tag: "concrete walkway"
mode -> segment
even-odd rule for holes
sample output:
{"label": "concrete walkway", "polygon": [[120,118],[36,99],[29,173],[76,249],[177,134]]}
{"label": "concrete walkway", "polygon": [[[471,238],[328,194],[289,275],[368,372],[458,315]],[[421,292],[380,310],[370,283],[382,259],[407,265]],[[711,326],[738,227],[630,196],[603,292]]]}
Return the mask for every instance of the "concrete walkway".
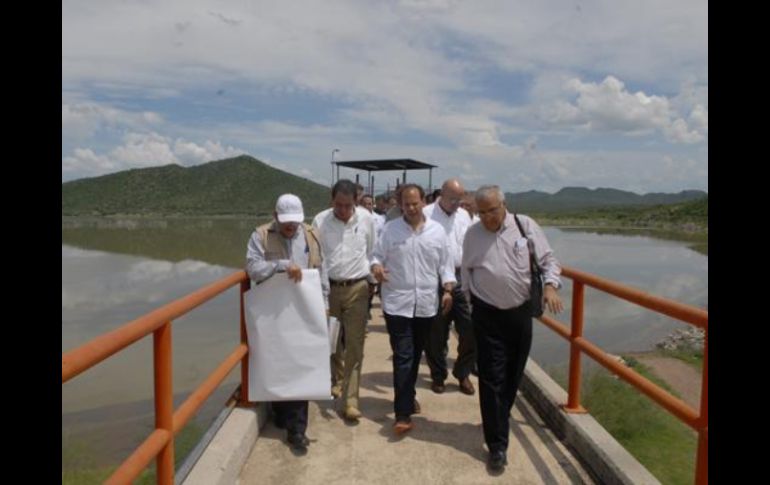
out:
{"label": "concrete walkway", "polygon": [[[386,328],[377,307],[369,325],[363,365],[360,408],[364,416],[357,424],[349,424],[339,416],[336,401],[311,402],[309,424],[307,434],[311,442],[307,456],[295,456],[285,443],[285,431],[277,429],[270,421],[262,430],[238,480],[239,484],[389,484],[393,483],[462,484],[508,483],[535,484],[594,483],[583,467],[543,423],[520,394],[512,415],[508,465],[502,475],[491,475],[486,468],[487,452],[483,441],[478,395],[468,396],[461,393],[456,380],[450,377],[445,393],[438,395],[430,390],[429,370],[423,359],[417,385],[417,396],[423,412],[412,417],[416,428],[402,437],[396,437],[392,431],[393,419],[392,363]],[[456,340],[450,340],[450,357],[456,356]],[[471,378],[478,389],[476,378]]]}

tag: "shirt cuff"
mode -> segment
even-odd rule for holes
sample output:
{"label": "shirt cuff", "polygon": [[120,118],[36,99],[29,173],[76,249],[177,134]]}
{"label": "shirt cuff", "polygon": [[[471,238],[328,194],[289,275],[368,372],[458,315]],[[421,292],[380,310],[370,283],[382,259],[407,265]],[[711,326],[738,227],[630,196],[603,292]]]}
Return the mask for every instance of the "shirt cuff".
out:
{"label": "shirt cuff", "polygon": [[561,289],[561,285],[562,286],[559,280],[551,279],[547,279],[544,284],[545,285],[551,285],[556,289],[558,290]]}

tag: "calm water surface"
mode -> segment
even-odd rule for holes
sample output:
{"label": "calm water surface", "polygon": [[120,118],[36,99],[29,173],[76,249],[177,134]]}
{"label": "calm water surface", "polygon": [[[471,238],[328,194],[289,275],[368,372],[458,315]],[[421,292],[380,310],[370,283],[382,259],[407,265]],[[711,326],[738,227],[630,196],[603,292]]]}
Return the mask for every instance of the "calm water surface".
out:
{"label": "calm water surface", "polygon": [[[69,350],[128,321],[233,272],[243,266],[247,238],[258,221],[225,219],[120,220],[62,220],[62,351]],[[544,230],[559,260],[564,264],[659,295],[706,309],[708,305],[708,257],[689,249],[686,243],[635,235],[610,235],[548,227]],[[146,428],[151,427],[152,371],[151,339],[144,340],[62,386],[63,440],[72,433],[83,433],[101,421],[129,420],[142,413]],[[174,359],[174,390],[177,400],[196,387],[238,343],[238,289],[233,289],[173,323]],[[586,288],[585,337],[612,353],[648,349],[682,323]],[[542,325],[535,323],[532,357],[547,368],[564,366],[569,357],[566,343]],[[565,278],[561,294],[567,306],[560,319],[568,324],[571,304],[571,281]],[[235,384],[239,377],[237,369],[228,378],[228,384]]]}

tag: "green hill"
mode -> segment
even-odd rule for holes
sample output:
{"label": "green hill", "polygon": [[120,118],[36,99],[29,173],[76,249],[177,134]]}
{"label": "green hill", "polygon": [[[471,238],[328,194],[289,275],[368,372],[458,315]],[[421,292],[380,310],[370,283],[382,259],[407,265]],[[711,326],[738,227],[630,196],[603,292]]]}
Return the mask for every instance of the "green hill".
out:
{"label": "green hill", "polygon": [[670,204],[661,204],[648,207],[641,206],[605,207],[568,213],[567,212],[557,213],[538,212],[531,213],[544,223],[562,225],[566,225],[647,228],[654,228],[691,233],[697,233],[708,234],[708,195],[692,201]]}
{"label": "green hill", "polygon": [[107,215],[231,215],[271,216],[276,197],[288,191],[301,197],[308,218],[328,206],[330,196],[328,187],[271,167],[252,157],[244,155],[238,157],[211,162],[191,167],[183,167],[176,165],[129,170],[97,177],[71,181],[62,184],[62,216]]}
{"label": "green hill", "polygon": [[652,193],[641,195],[631,192],[608,188],[589,189],[584,187],[566,187],[553,194],[535,191],[505,194],[508,207],[517,212],[528,213],[553,214],[583,212],[587,209],[627,206],[650,206],[664,204],[673,204],[698,199],[706,196],[706,192],[694,190],[682,191],[676,194]]}

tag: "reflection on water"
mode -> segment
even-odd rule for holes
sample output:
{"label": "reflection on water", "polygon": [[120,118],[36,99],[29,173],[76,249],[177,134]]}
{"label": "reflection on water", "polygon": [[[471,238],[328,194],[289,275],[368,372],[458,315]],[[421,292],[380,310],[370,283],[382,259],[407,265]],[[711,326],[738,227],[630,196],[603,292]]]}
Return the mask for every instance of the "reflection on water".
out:
{"label": "reflection on water", "polygon": [[[212,265],[198,261],[184,260],[175,263],[62,246],[62,351],[69,350],[159,307],[233,272],[233,268]],[[238,289],[234,288],[173,322],[175,386],[177,390],[187,390],[193,378],[202,376],[204,370],[234,347],[239,338]],[[72,411],[151,396],[152,389],[147,387],[147,376],[152,374],[152,357],[151,338],[145,338],[65,385],[62,403],[63,411]],[[100,386],[115,383],[114,377],[122,369],[132,369],[122,373],[119,387],[106,394]]]}
{"label": "reflection on water", "polygon": [[[174,262],[82,249],[62,244],[62,351],[70,350],[133,319],[232,273],[235,269],[187,259]],[[148,336],[66,383],[62,388],[62,439],[64,468],[73,467],[81,455],[88,456],[101,466],[121,460],[151,432],[153,425],[153,395],[152,336]],[[236,347],[240,337],[239,324],[238,289],[234,287],[173,322],[173,389],[176,406]],[[204,405],[192,425],[205,430],[240,377],[236,368],[215,394]],[[77,449],[89,450],[74,454]]]}
{"label": "reflection on water", "polygon": [[[662,240],[640,235],[616,235],[562,230],[548,227],[545,231],[557,256],[563,264],[660,296],[706,309],[708,305],[708,257],[688,248],[686,242]],[[586,288],[584,336],[613,354],[628,351],[647,350],[673,330],[687,325],[591,288]],[[568,361],[568,347],[565,341],[542,325],[536,325],[532,357],[547,366]],[[560,292],[566,304],[566,310],[558,319],[569,324],[572,290],[571,280],[563,278],[564,287]]]}
{"label": "reflection on water", "polygon": [[153,259],[175,262],[187,259],[240,269],[244,264],[248,237],[257,225],[266,222],[253,219],[235,219],[231,218],[213,219],[187,218],[159,219],[96,219],[62,218],[62,243],[74,247],[147,257]]}
{"label": "reflection on water", "polygon": [[[62,351],[68,350],[160,306],[243,267],[247,239],[259,221],[242,219],[82,220],[69,219],[62,223]],[[648,236],[599,234],[546,227],[545,232],[561,263],[664,297],[704,308],[708,306],[708,257],[688,249],[687,242],[655,239]],[[104,410],[141,402],[144,415],[151,411],[152,385],[152,349],[149,337],[62,386],[63,435],[69,423],[84,424]],[[199,384],[239,342],[238,289],[233,289],[173,323],[175,395],[186,393]],[[611,353],[645,350],[683,324],[589,288],[585,292],[585,337]],[[565,341],[537,322],[531,356],[545,367],[565,364],[569,354]],[[568,324],[571,307],[571,281],[565,278],[561,293],[567,308],[558,318]],[[238,382],[237,369],[228,379],[228,383]]]}
{"label": "reflection on water", "polygon": [[[96,330],[108,322],[117,323],[127,321],[141,313],[141,309],[170,300],[172,288],[178,296],[214,279],[215,274],[226,274],[221,267],[242,268],[247,239],[258,221],[243,219],[90,219],[66,219],[62,225],[62,240],[64,245],[102,252],[96,253],[63,248],[63,311],[71,312],[74,327]],[[688,242],[659,239],[644,235],[604,234],[546,227],[545,231],[561,263],[655,294],[700,307],[708,307],[708,257],[687,248]],[[585,319],[585,335],[611,352],[647,349],[680,324],[670,319],[588,288],[586,292]],[[541,325],[537,325],[532,355],[544,364],[567,360],[566,344]],[[565,278],[562,292],[567,308],[560,318],[568,321],[571,307],[571,281]],[[150,261],[136,258],[124,270],[119,267],[129,264],[126,256],[118,256],[112,253],[148,257]],[[63,348],[83,332],[65,336],[63,331]],[[78,304],[86,313],[76,313]],[[133,307],[126,299],[136,302]]]}

